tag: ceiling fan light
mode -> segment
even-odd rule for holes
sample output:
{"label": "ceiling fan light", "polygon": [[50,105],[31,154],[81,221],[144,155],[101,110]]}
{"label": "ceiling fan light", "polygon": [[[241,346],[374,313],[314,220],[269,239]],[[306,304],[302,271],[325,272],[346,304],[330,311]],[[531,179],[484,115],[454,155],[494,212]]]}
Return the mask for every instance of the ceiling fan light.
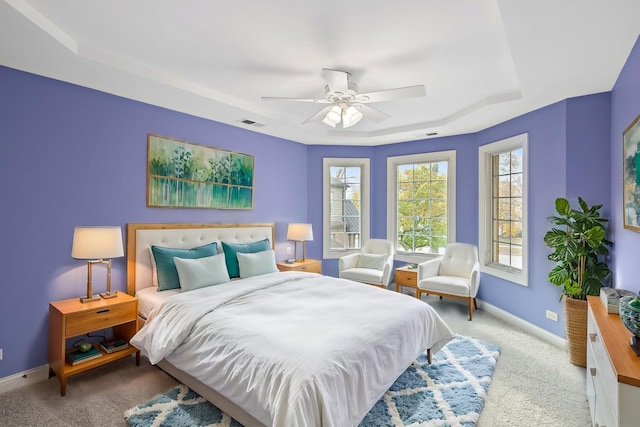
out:
{"label": "ceiling fan light", "polygon": [[336,105],[334,105],[327,113],[324,119],[323,120],[324,123],[334,127],[341,121],[341,115],[342,111],[340,107]]}
{"label": "ceiling fan light", "polygon": [[322,122],[334,128],[336,127],[336,123],[332,122],[327,119],[327,117],[326,115]]}
{"label": "ceiling fan light", "polygon": [[343,128],[347,128],[352,126],[358,123],[362,119],[363,115],[355,106],[350,106],[344,110],[342,120],[343,118]]}

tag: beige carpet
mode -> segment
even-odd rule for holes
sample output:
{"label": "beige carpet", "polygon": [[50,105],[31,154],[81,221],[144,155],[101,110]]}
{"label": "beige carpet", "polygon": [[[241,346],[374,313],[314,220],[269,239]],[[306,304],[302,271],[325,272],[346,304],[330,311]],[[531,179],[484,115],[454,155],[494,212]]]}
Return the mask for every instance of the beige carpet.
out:
{"label": "beige carpet", "polygon": [[[440,300],[426,295],[423,300],[433,305],[455,332],[484,340],[501,346],[501,353],[482,413],[477,427],[510,426],[589,426],[590,422],[585,390],[585,369],[569,364],[566,351],[523,332],[481,310],[474,313],[474,321],[466,321],[466,307],[450,300]],[[132,357],[69,379],[65,398],[60,396],[58,379],[54,378],[0,395],[0,426],[83,426],[126,426],[123,416],[124,411],[174,386],[176,381],[143,359],[139,368]]]}

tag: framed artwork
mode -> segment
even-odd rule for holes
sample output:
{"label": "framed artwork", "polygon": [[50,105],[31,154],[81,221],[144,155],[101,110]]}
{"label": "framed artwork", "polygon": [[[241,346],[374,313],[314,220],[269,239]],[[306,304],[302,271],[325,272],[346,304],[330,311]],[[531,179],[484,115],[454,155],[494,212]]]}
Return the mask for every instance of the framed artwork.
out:
{"label": "framed artwork", "polygon": [[624,227],[640,233],[640,115],[623,131],[623,197]]}
{"label": "framed artwork", "polygon": [[227,209],[253,209],[253,200],[254,156],[205,146],[156,135],[148,134],[147,149],[147,206],[152,207]]}

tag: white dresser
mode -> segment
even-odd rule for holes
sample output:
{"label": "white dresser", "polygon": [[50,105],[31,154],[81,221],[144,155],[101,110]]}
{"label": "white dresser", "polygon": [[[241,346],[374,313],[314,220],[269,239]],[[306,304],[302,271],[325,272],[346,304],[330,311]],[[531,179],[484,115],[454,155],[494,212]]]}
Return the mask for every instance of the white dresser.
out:
{"label": "white dresser", "polygon": [[593,425],[599,427],[633,427],[640,426],[640,359],[633,351],[630,346],[629,341],[632,334],[624,327],[618,314],[608,314],[598,296],[588,296],[589,306],[587,352],[587,368],[586,372],[587,394]]}

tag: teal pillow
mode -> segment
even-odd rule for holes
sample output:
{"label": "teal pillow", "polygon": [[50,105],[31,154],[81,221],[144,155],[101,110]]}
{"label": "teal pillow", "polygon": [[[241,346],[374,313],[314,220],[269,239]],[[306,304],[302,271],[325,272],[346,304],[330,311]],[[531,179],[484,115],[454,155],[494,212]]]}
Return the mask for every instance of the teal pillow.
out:
{"label": "teal pillow", "polygon": [[231,281],[226,268],[224,252],[220,254],[208,257],[193,259],[186,259],[174,257],[174,260],[180,281],[181,291],[184,292],[204,287],[216,285]]}
{"label": "teal pillow", "polygon": [[263,251],[270,249],[270,244],[268,239],[249,243],[238,244],[240,243],[233,243],[221,242],[223,250],[225,254],[225,259],[228,273],[231,278],[236,278],[240,276],[237,255],[238,252],[243,253],[253,253]]}
{"label": "teal pillow", "polygon": [[238,261],[240,278],[245,278],[269,273],[278,272],[275,259],[275,252],[270,249],[269,250],[252,253],[242,253],[240,252],[236,254]]}
{"label": "teal pillow", "polygon": [[166,248],[152,245],[151,248],[156,265],[158,285],[158,291],[181,288],[178,274],[173,258],[176,257],[186,259],[193,259],[206,257],[218,254],[216,241],[206,245],[190,249]]}

